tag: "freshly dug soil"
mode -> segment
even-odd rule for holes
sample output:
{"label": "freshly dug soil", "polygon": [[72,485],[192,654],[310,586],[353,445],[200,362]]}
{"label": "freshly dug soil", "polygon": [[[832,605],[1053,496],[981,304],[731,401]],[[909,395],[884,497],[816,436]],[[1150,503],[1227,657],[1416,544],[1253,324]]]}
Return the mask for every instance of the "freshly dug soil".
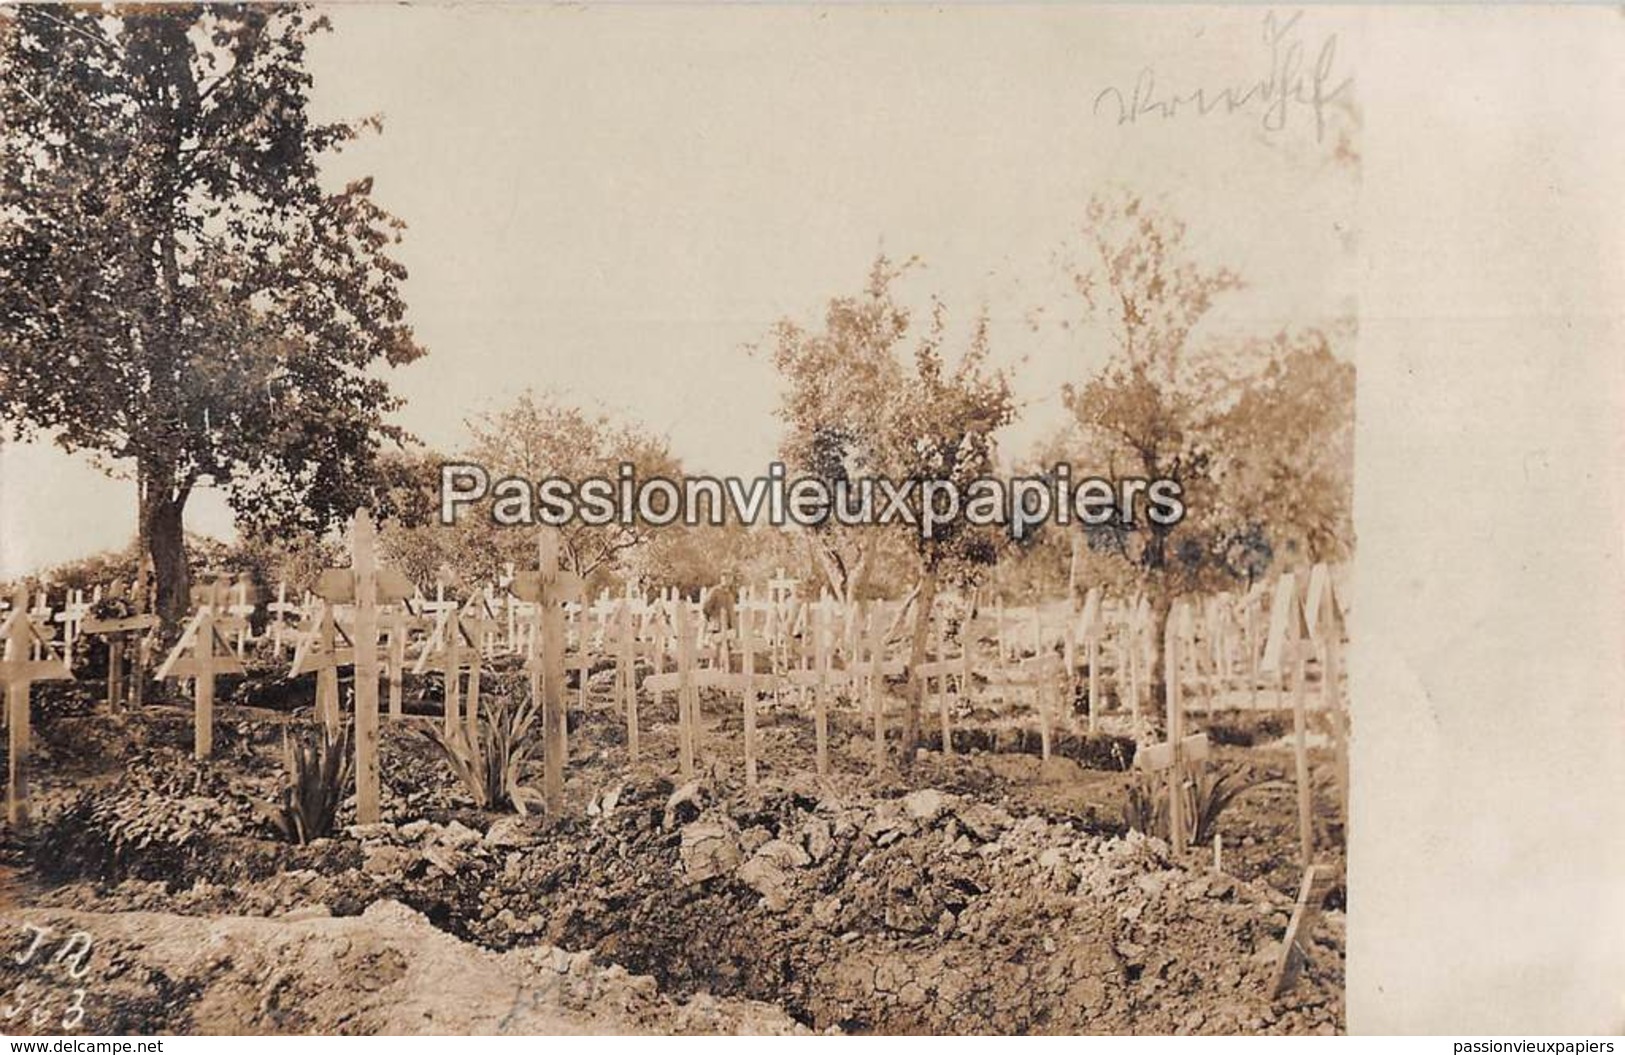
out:
{"label": "freshly dug soil", "polygon": [[[1211,851],[1174,864],[1162,842],[1125,829],[1126,751],[1114,738],[1057,735],[1055,757],[1040,762],[1032,733],[1007,720],[956,729],[954,758],[926,750],[904,770],[873,772],[867,728],[848,713],[833,722],[830,777],[812,776],[812,726],[805,712],[764,701],[759,720],[761,785],[743,788],[740,715],[718,698],[707,702],[703,772],[678,787],[671,700],[642,705],[642,760],[628,759],[623,721],[595,684],[592,707],[573,712],[566,810],[557,818],[479,812],[412,718],[384,725],[384,824],[348,828],[306,847],[277,841],[249,804],[275,796],[285,713],[227,706],[218,713],[215,760],[191,762],[189,712],[162,705],[114,720],[66,702],[42,708],[36,834],[0,858],[0,932],[22,944],[29,921],[85,930],[95,943],[80,1032],[783,1031],[974,1033],[1332,1033],[1343,1026],[1343,891],[1337,886],[1315,931],[1313,961],[1292,993],[1274,1002],[1267,993],[1297,884],[1293,789],[1269,785],[1243,795],[1220,819],[1226,874],[1213,871]],[[1214,755],[1257,779],[1286,774],[1291,755],[1233,734]],[[1328,863],[1341,872],[1341,828],[1320,832]],[[28,980],[26,967],[0,966],[0,996]],[[599,998],[570,1002],[581,985]]]}

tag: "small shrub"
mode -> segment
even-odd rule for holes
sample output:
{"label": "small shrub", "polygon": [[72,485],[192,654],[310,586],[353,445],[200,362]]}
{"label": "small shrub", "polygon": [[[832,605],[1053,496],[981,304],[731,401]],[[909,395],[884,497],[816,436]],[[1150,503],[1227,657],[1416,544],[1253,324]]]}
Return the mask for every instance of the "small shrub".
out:
{"label": "small shrub", "polygon": [[[1204,769],[1185,782],[1183,788],[1187,845],[1203,845],[1211,841],[1224,812],[1242,793],[1280,781],[1273,778],[1247,780],[1241,769],[1233,767],[1215,772]],[[1125,822],[1131,829],[1168,840],[1170,836],[1169,808],[1165,776],[1138,773],[1127,789],[1123,816]]]}
{"label": "small shrub", "polygon": [[1128,828],[1146,834],[1168,837],[1167,796],[1161,793],[1163,782],[1159,779],[1154,779],[1142,773],[1137,775],[1128,785],[1123,815],[1124,821]]}
{"label": "small shrub", "polygon": [[353,776],[352,727],[346,724],[336,735],[323,726],[318,737],[284,735],[284,786],[278,802],[254,801],[255,810],[289,842],[304,844],[332,835],[337,814]]}
{"label": "small shrub", "polygon": [[240,833],[239,808],[233,805],[226,780],[212,769],[177,752],[162,751],[131,765],[111,786],[83,790],[44,823],[35,838],[34,857],[42,873],[53,878],[91,876],[112,882],[129,877],[161,879],[171,883],[183,882],[196,865],[208,838]]}
{"label": "small shrub", "polygon": [[1207,725],[1205,731],[1212,743],[1223,746],[1250,747],[1255,743],[1255,731],[1238,725],[1222,722],[1214,722]]}
{"label": "small shrub", "polygon": [[1205,730],[1212,742],[1219,745],[1241,747],[1249,747],[1279,739],[1289,731],[1289,721],[1278,714],[1231,711],[1224,720],[1212,720],[1205,724]]}
{"label": "small shrub", "polygon": [[1137,750],[1137,744],[1133,737],[1102,733],[1082,735],[1078,746],[1077,761],[1086,768],[1103,770],[1126,771],[1131,767]]}
{"label": "small shrub", "polygon": [[1210,842],[1216,832],[1219,819],[1232,802],[1247,791],[1278,782],[1272,778],[1248,780],[1241,769],[1232,767],[1221,771],[1203,770],[1186,786],[1187,798],[1187,814],[1191,819],[1193,844],[1204,845]]}
{"label": "small shrub", "polygon": [[530,753],[540,743],[539,706],[533,698],[516,704],[508,697],[495,697],[478,718],[477,738],[471,738],[464,723],[459,722],[449,734],[437,727],[422,731],[423,735],[440,750],[451,766],[458,779],[482,810],[504,810],[510,807],[523,816],[541,804],[541,795],[520,783],[522,768]]}

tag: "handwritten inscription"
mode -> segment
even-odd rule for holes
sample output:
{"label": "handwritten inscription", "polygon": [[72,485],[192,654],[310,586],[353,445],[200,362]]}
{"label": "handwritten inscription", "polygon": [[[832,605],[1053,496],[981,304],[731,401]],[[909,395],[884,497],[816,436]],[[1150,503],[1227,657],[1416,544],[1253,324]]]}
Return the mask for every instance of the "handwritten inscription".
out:
{"label": "handwritten inscription", "polygon": [[29,969],[32,976],[19,982],[8,992],[0,991],[0,1033],[6,1026],[25,1023],[36,1029],[67,1033],[79,1029],[84,1019],[87,989],[79,984],[89,974],[89,962],[94,943],[91,935],[83,931],[74,931],[59,942],[55,940],[53,928],[24,923],[24,947],[10,958],[17,967]]}
{"label": "handwritten inscription", "polygon": [[1205,86],[1171,92],[1159,85],[1154,67],[1143,67],[1130,88],[1110,86],[1096,94],[1092,113],[1112,117],[1118,125],[1135,124],[1144,119],[1170,119],[1181,116],[1207,117],[1216,113],[1254,116],[1265,131],[1280,132],[1288,128],[1295,116],[1307,112],[1312,116],[1317,142],[1325,136],[1328,108],[1352,87],[1352,76],[1337,80],[1337,34],[1324,35],[1317,41],[1306,41],[1299,32],[1300,12],[1283,19],[1272,12],[1264,15],[1262,38],[1269,64],[1265,76],[1221,87]]}

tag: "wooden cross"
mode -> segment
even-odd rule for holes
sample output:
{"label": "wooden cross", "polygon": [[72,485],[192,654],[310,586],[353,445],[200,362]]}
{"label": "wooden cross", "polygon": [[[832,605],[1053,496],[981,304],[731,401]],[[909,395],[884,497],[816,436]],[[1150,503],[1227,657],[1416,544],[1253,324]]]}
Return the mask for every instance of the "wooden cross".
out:
{"label": "wooden cross", "polygon": [[945,759],[953,757],[951,713],[952,696],[947,689],[948,676],[960,671],[960,664],[945,657],[941,619],[933,620],[931,631],[931,654],[936,658],[915,668],[915,675],[920,679],[922,695],[927,703],[934,699],[938,705],[941,728],[941,751]]}
{"label": "wooden cross", "polygon": [[563,808],[564,776],[567,759],[567,718],[563,689],[565,662],[564,606],[568,602],[580,602],[584,586],[580,577],[559,569],[560,532],[555,528],[544,528],[538,538],[538,570],[515,572],[511,588],[515,596],[531,605],[531,626],[527,660],[532,698],[541,700],[544,761],[544,801],[549,812],[557,815]]}
{"label": "wooden cross", "polygon": [[607,589],[603,589],[588,611],[592,616],[596,625],[595,638],[600,647],[600,651],[604,650],[608,630],[618,609],[619,602],[611,597]]}
{"label": "wooden cross", "polygon": [[225,584],[219,581],[193,591],[197,609],[156,674],[156,679],[179,678],[192,680],[194,703],[194,756],[201,761],[212,755],[213,710],[215,695],[215,679],[220,674],[243,674],[243,667],[223,635],[236,628],[232,617],[221,614],[225,600]]}
{"label": "wooden cross", "polygon": [[303,606],[287,602],[287,586],[285,581],[278,584],[277,599],[267,606],[270,622],[270,628],[275,658],[280,659],[284,650],[284,633],[288,616],[293,616],[296,623],[303,615]]}
{"label": "wooden cross", "polygon": [[680,599],[673,601],[675,653],[677,669],[671,672],[658,670],[644,680],[644,687],[658,699],[661,693],[674,691],[677,695],[679,773],[685,780],[692,777],[700,749],[699,734],[700,718],[696,659],[699,648],[699,635],[705,624],[703,609]]}
{"label": "wooden cross", "polygon": [[1305,608],[1305,623],[1320,654],[1321,668],[1321,708],[1332,734],[1340,811],[1347,826],[1349,814],[1349,793],[1347,715],[1343,705],[1341,692],[1342,652],[1346,638],[1345,617],[1328,566],[1321,562],[1312,568]]}
{"label": "wooden cross", "polygon": [[354,645],[349,634],[340,623],[337,603],[318,596],[306,627],[301,630],[291,662],[289,677],[296,677],[314,671],[316,675],[315,711],[329,733],[336,733],[341,723],[338,684],[338,668],[354,665]]}
{"label": "wooden cross", "polygon": [[[424,625],[423,617],[413,611],[410,598],[397,603],[381,606],[377,624],[379,633],[384,636],[387,655],[388,713],[393,720],[403,717],[403,678],[406,666],[406,650],[413,631]],[[413,597],[421,597],[414,589]]]}
{"label": "wooden cross", "polygon": [[999,671],[1008,671],[1011,660],[1011,650],[1004,634],[1004,598],[1000,597],[994,602],[993,615],[993,628],[999,647]]}
{"label": "wooden cross", "polygon": [[31,734],[30,691],[33,681],[73,679],[71,671],[30,617],[25,594],[20,589],[0,629],[4,652],[0,664],[0,683],[5,686],[8,717],[8,752],[7,819],[14,833],[27,827],[29,816],[27,773]]}
{"label": "wooden cross", "polygon": [[1312,795],[1310,767],[1308,758],[1305,704],[1305,665],[1311,645],[1308,627],[1294,574],[1285,572],[1278,581],[1271,607],[1269,633],[1260,667],[1263,672],[1276,674],[1283,679],[1288,666],[1292,672],[1292,702],[1294,717],[1294,746],[1301,862],[1306,869],[1312,864],[1313,852]]}
{"label": "wooden cross", "polygon": [[1078,622],[1078,630],[1084,638],[1088,671],[1087,700],[1087,731],[1094,735],[1098,730],[1100,684],[1099,673],[1101,653],[1101,636],[1104,629],[1101,592],[1097,586],[1088,590]]}
{"label": "wooden cross", "polygon": [[758,646],[768,644],[756,635],[754,614],[758,607],[742,601],[736,608],[739,646],[741,653],[741,683],[743,699],[745,771],[747,788],[754,788],[757,783],[757,695],[756,664]]}
{"label": "wooden cross", "polygon": [[[93,615],[84,622],[82,630],[85,634],[106,637],[108,641],[107,703],[111,711],[117,712],[124,699],[124,674],[126,642],[129,634],[136,631],[149,632],[160,624],[159,616],[151,613],[137,613],[132,615],[101,618]],[[112,602],[125,600],[125,585],[120,581],[114,583],[107,595],[107,601]],[[145,674],[138,665],[135,675],[138,679]]]}
{"label": "wooden cross", "polygon": [[[817,680],[815,690],[815,743],[817,771],[821,777],[829,774],[828,742],[828,715],[831,690],[836,679],[836,673],[833,669],[833,653],[840,640],[839,620],[844,616],[841,606],[825,593],[810,614],[813,628],[814,669]],[[848,669],[840,672],[843,681],[850,673]]]}
{"label": "wooden cross", "polygon": [[618,604],[613,623],[615,639],[615,689],[625,719],[629,760],[634,763],[640,758],[640,737],[636,672],[637,637],[631,600],[624,599]]}
{"label": "wooden cross", "polygon": [[465,722],[471,742],[478,743],[478,718],[481,688],[483,659],[490,654],[490,642],[500,624],[483,594],[476,591],[458,614],[460,627],[474,644],[474,650],[470,657],[470,666],[465,704]]}
{"label": "wooden cross", "polygon": [[[584,713],[587,707],[587,693],[593,655],[588,624],[589,612],[583,600],[564,604],[564,616],[569,626],[573,628],[575,650],[566,652],[566,668],[577,671],[577,690],[578,710]],[[568,664],[573,659],[574,667]]]}
{"label": "wooden cross", "polygon": [[885,705],[886,695],[883,665],[885,656],[885,619],[881,602],[870,602],[867,607],[866,642],[868,665],[866,686],[873,727],[873,774],[878,779],[884,769],[886,760],[885,739]]}
{"label": "wooden cross", "polygon": [[477,602],[478,606],[474,614],[483,628],[480,635],[482,655],[488,659],[493,658],[502,650],[501,631],[505,624],[499,610],[502,604],[501,599],[496,595],[494,587],[487,584],[482,592],[476,595],[471,605]]}
{"label": "wooden cross", "polygon": [[445,595],[445,581],[437,581],[435,588],[435,601],[423,601],[421,605],[424,614],[438,621],[441,616],[460,607],[459,602],[447,599]]}
{"label": "wooden cross", "polygon": [[250,620],[256,610],[257,606],[252,600],[249,593],[250,581],[246,576],[239,576],[232,590],[232,603],[227,610],[230,615],[240,620],[240,627],[235,636],[237,654],[241,659],[245,654],[247,644],[251,637]]}
{"label": "wooden cross", "polygon": [[1294,987],[1303,967],[1308,963],[1314,925],[1318,920],[1324,898],[1332,886],[1333,878],[1330,870],[1312,864],[1305,870],[1296,904],[1283,940],[1271,986],[1271,999],[1279,999]]}
{"label": "wooden cross", "polygon": [[63,625],[62,639],[64,659],[71,667],[74,648],[80,634],[81,626],[93,607],[85,601],[83,589],[72,589],[69,593],[63,609],[54,616],[54,621]]}
{"label": "wooden cross", "polygon": [[31,658],[43,658],[49,653],[49,649],[54,647],[54,633],[52,629],[53,611],[49,603],[49,589],[47,585],[42,584],[29,611],[29,618],[40,632],[34,645]]}
{"label": "wooden cross", "polygon": [[1167,739],[1163,743],[1142,747],[1136,754],[1135,767],[1151,773],[1166,772],[1169,803],[1169,831],[1171,848],[1176,857],[1185,855],[1189,836],[1185,811],[1185,790],[1191,767],[1205,762],[1211,753],[1207,737],[1201,733],[1186,735],[1184,731],[1184,710],[1180,656],[1181,645],[1178,627],[1186,602],[1177,600],[1170,610],[1165,631],[1165,684],[1167,711]]}
{"label": "wooden cross", "polygon": [[698,635],[704,632],[706,624],[701,608],[679,600],[676,612],[675,628],[679,677],[678,691],[680,773],[686,778],[691,778],[700,755],[701,715],[698,692],[692,677],[698,646]]}
{"label": "wooden cross", "polygon": [[1259,615],[1264,602],[1265,586],[1262,581],[1253,584],[1237,603],[1241,614],[1241,646],[1245,656],[1244,671],[1248,681],[1248,698],[1249,706],[1256,708],[1258,704],[1259,658]]}
{"label": "wooden cross", "polygon": [[421,644],[413,669],[414,674],[425,674],[431,660],[439,660],[444,674],[443,731],[446,736],[452,736],[461,722],[460,685],[464,670],[478,671],[478,641],[462,624],[459,603],[446,604],[437,596],[437,601],[424,603],[425,610],[435,605],[440,610],[430,631]]}
{"label": "wooden cross", "polygon": [[[335,689],[331,707],[323,709],[331,728],[337,725],[336,683],[338,666],[349,665],[354,668],[354,701],[357,822],[363,824],[377,823],[380,819],[379,718],[379,649],[380,605],[405,602],[414,592],[414,586],[399,572],[379,566],[376,559],[376,527],[367,509],[358,507],[351,520],[351,567],[326,569],[320,577],[316,592],[323,602],[323,619],[318,637],[321,647],[314,657],[306,639],[296,657],[294,674],[300,673],[312,659],[320,681],[325,675]],[[353,604],[352,626],[347,638],[348,649],[338,647],[337,639],[343,632],[338,626],[337,605]]]}

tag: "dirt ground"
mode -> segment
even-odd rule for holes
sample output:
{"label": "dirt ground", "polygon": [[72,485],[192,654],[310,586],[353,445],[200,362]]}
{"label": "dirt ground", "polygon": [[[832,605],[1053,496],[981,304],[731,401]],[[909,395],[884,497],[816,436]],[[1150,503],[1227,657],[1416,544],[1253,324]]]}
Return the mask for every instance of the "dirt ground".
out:
{"label": "dirt ground", "polygon": [[[409,684],[408,718],[384,722],[384,823],[358,828],[346,803],[336,836],[304,847],[279,841],[248,804],[278,784],[283,728],[309,723],[305,686],[262,674],[226,688],[217,716],[215,759],[192,762],[190,706],[178,699],[114,718],[95,705],[98,683],[36,688],[35,825],[25,839],[8,831],[0,863],[0,932],[13,955],[0,957],[0,1013],[9,1031],[116,1033],[486,1032],[1293,1033],[1340,1032],[1343,1019],[1343,858],[1341,825],[1322,824],[1316,853],[1338,876],[1314,933],[1312,962],[1292,993],[1271,1001],[1270,981],[1299,880],[1289,715],[1260,711],[1193,716],[1216,744],[1214,763],[1261,781],[1220,816],[1223,872],[1207,847],[1176,864],[1162,841],[1127,830],[1122,809],[1131,777],[1112,741],[1062,734],[1041,762],[1035,730],[989,706],[958,716],[953,759],[932,749],[875,777],[870,738],[854,712],[833,722],[831,777],[814,775],[812,722],[791,697],[762,703],[760,786],[743,788],[742,715],[721,696],[704,701],[703,772],[678,786],[673,701],[641,701],[642,760],[628,760],[623,718],[607,706],[607,671],[593,677],[588,709],[572,712],[567,806],[557,818],[479,812],[422,733],[439,698],[432,678]],[[1316,816],[1335,817],[1333,787],[1324,777],[1316,785]],[[60,948],[77,931],[89,955]],[[1107,715],[1106,730],[1127,731],[1124,716]]]}

